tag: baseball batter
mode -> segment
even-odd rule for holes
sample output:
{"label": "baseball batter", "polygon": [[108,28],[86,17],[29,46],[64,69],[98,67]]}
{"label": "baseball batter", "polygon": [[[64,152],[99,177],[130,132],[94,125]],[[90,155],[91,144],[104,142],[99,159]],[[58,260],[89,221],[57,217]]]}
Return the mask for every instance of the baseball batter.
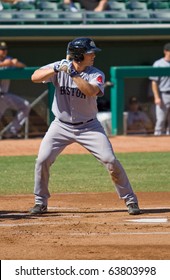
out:
{"label": "baseball batter", "polygon": [[34,188],[35,200],[35,205],[30,211],[31,214],[41,214],[47,212],[48,200],[50,196],[48,188],[50,166],[53,164],[56,158],[63,150],[69,144],[76,142],[83,146],[97,158],[107,169],[115,186],[119,197],[124,200],[128,209],[128,213],[132,215],[140,214],[137,198],[133,191],[125,171],[113,152],[112,146],[102,126],[96,117],[97,111],[97,98],[104,95],[104,81],[105,77],[103,72],[93,66],[96,53],[101,50],[96,46],[93,40],[89,38],[76,38],[68,44],[67,52],[72,60],[64,59],[44,66],[34,72],[32,76],[32,81],[36,83],[47,82],[51,82],[55,87],[55,91],[52,109],[55,117],[41,143],[35,167],[35,184]]}
{"label": "baseball batter", "polygon": [[[156,109],[156,122],[155,126],[154,135],[158,136],[163,134],[170,135],[170,77],[166,76],[162,76],[164,77],[149,77],[152,81],[152,89],[154,96],[154,101]],[[164,55],[165,56],[161,58],[154,62],[153,67],[170,67],[170,43],[166,43],[163,48]]]}

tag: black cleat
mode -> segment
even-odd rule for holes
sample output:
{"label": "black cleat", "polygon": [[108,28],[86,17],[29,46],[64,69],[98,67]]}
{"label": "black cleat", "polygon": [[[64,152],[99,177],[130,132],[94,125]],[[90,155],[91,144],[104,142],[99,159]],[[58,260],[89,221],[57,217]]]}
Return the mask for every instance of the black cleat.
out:
{"label": "black cleat", "polygon": [[137,215],[141,213],[141,212],[137,203],[132,203],[128,205],[127,204],[128,210],[129,215]]}
{"label": "black cleat", "polygon": [[35,204],[33,208],[31,208],[29,212],[32,214],[42,214],[47,213],[47,205],[37,204]]}

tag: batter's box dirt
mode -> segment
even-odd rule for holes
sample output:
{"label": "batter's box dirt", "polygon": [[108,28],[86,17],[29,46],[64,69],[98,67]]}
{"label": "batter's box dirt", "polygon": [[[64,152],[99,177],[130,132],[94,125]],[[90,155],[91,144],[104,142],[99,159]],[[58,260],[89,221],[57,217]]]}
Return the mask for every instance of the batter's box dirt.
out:
{"label": "batter's box dirt", "polygon": [[[33,195],[26,196],[20,195],[14,197],[8,196],[4,196],[0,198],[0,224],[1,236],[0,247],[1,245],[0,256],[1,259],[62,259],[108,259],[170,259],[170,209],[169,205],[170,197],[170,193],[138,193],[139,201],[141,201],[142,214],[138,216],[129,216],[123,201],[120,201],[115,193],[74,193],[72,194],[52,194],[49,203],[49,213],[42,215],[32,217],[27,210],[33,205]],[[152,197],[152,202],[149,198]]]}

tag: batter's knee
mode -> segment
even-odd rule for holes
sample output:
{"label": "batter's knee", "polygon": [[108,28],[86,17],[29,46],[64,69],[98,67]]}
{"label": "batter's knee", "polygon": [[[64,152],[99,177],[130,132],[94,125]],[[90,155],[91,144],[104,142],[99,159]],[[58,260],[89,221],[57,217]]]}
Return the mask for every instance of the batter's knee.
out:
{"label": "batter's knee", "polygon": [[112,162],[106,164],[107,169],[112,178],[112,180],[116,183],[117,183],[120,177],[120,175],[122,171],[122,167],[119,161],[118,159],[117,161],[116,157]]}
{"label": "batter's knee", "polygon": [[39,168],[41,167],[48,168],[53,164],[55,159],[51,156],[47,155],[43,154],[45,155],[41,155],[37,157],[36,162],[36,167]]}

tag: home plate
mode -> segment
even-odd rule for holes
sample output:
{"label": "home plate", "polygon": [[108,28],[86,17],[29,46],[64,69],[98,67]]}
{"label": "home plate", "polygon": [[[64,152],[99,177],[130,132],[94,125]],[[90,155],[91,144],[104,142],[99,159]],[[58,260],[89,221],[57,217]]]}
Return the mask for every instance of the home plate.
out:
{"label": "home plate", "polygon": [[168,222],[168,219],[166,218],[144,218],[142,219],[137,219],[129,220],[127,221],[138,223],[164,223]]}

